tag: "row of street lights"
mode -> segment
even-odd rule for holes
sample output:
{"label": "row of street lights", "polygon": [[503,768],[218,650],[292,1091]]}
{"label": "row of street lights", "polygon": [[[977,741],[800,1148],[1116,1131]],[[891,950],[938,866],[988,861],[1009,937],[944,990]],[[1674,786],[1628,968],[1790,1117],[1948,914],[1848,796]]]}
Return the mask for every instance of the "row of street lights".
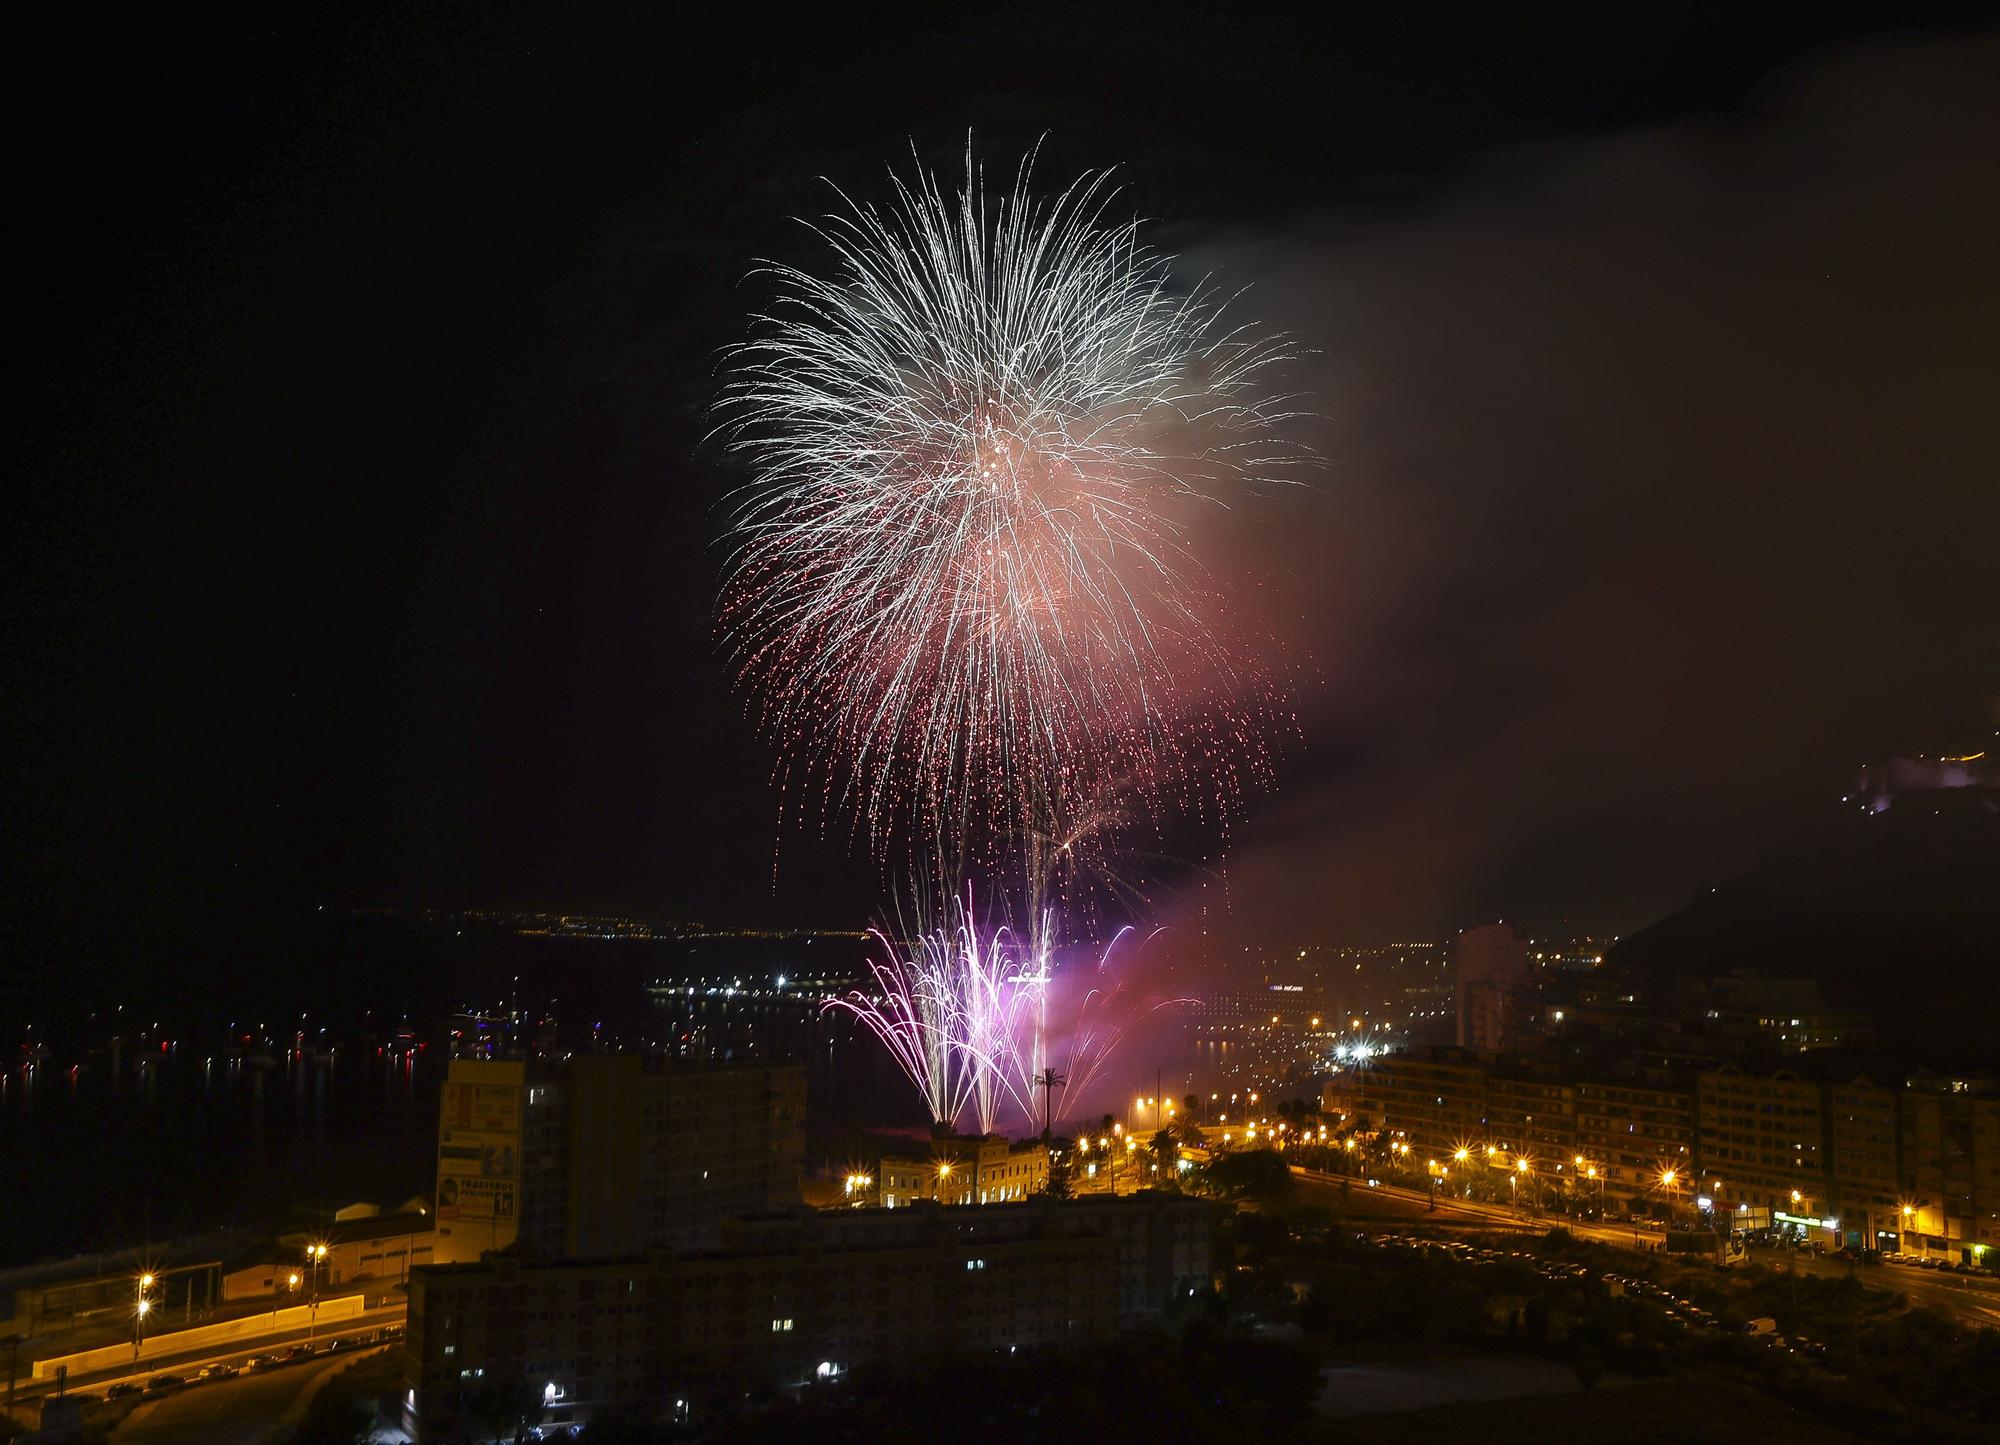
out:
{"label": "row of street lights", "polygon": [[[155,1273],[149,1270],[136,1275],[133,1317],[133,1359],[140,1359],[148,1320],[153,1311],[155,1302],[151,1292],[159,1281]],[[319,1297],[318,1272],[329,1256],[330,1247],[325,1241],[312,1241],[305,1246],[305,1266],[311,1281],[308,1344],[312,1342],[316,1327],[317,1306]],[[303,1280],[298,1269],[288,1273],[287,1288],[295,1294]]]}

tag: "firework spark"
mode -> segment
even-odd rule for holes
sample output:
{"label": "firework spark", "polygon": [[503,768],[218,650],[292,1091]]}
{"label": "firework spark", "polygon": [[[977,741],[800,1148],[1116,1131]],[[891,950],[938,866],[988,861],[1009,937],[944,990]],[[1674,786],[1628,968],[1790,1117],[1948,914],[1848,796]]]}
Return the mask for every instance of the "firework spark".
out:
{"label": "firework spark", "polygon": [[924,936],[914,951],[902,951],[882,932],[873,933],[883,956],[869,961],[875,987],[873,991],[855,990],[844,996],[827,1000],[822,1007],[849,1012],[876,1036],[919,1093],[934,1123],[950,1123],[958,1117],[965,1103],[967,1076],[959,1061],[958,1033],[963,1015],[954,995],[955,982],[950,954],[935,947],[941,940]]}
{"label": "firework spark", "polygon": [[1141,244],[1136,223],[1109,222],[1107,177],[1089,174],[1049,201],[1032,197],[1025,163],[1011,193],[990,201],[969,155],[964,189],[951,195],[927,172],[896,185],[887,207],[852,203],[811,227],[833,252],[826,278],[784,264],[767,267],[780,297],[733,359],[720,406],[725,435],[751,476],[736,500],[720,622],[759,721],[791,768],[801,765],[882,854],[897,836],[954,841],[1063,835],[1128,790],[1149,807],[1222,808],[1267,771],[1270,725],[1285,718],[1280,693],[1240,641],[1221,593],[1194,555],[1204,513],[1287,476],[1297,456],[1277,435],[1286,404],[1266,387],[1284,345],[1223,321],[1223,302],[1205,286],[1176,293],[1166,258]]}
{"label": "firework spark", "polygon": [[979,1133],[991,1133],[1006,1116],[1033,1123],[1035,1078],[1054,1062],[1067,1080],[1055,1105],[1059,1116],[1072,1100],[1086,1096],[1131,1024],[1174,1000],[1138,995],[1113,974],[1113,957],[1131,929],[1121,930],[1078,980],[1062,970],[1063,992],[1083,991],[1074,1006],[1052,1025],[1058,973],[1050,941],[1053,918],[1044,914],[1030,931],[980,926],[970,895],[955,901],[950,923],[920,932],[911,944],[900,947],[880,930],[875,935],[883,957],[870,963],[875,987],[827,1000],[824,1007],[851,1013],[881,1041],[916,1088],[935,1123],[955,1127],[968,1112]]}

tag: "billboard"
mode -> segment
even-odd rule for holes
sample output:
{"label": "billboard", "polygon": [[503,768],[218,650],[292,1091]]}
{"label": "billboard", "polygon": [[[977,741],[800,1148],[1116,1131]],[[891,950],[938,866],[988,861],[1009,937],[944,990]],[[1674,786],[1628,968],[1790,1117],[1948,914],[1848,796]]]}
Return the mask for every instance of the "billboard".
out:
{"label": "billboard", "polygon": [[478,1248],[500,1248],[514,1239],[518,1216],[524,1068],[520,1065],[455,1062],[441,1092],[436,1213],[442,1237],[463,1231]]}

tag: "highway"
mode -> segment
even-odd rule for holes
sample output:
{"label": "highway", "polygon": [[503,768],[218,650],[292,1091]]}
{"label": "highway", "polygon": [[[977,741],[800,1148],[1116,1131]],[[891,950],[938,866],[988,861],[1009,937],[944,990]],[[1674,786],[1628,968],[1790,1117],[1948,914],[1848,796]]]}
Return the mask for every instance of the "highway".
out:
{"label": "highway", "polygon": [[[1659,1232],[1626,1225],[1595,1224],[1440,1197],[1433,1212],[1427,1191],[1383,1183],[1371,1188],[1364,1179],[1319,1173],[1293,1166],[1302,1202],[1325,1204],[1345,1213],[1499,1229],[1544,1232],[1557,1226],[1591,1242],[1647,1253],[1663,1239]],[[1860,1266],[1847,1261],[1784,1250],[1752,1249],[1746,1262],[1834,1279],[1855,1273],[1868,1288],[1905,1293],[1911,1301],[1978,1327],[2000,1328],[2000,1284],[1901,1266]],[[1349,1187],[1344,1200],[1339,1190],[1344,1181]]]}
{"label": "highway", "polygon": [[204,1383],[142,1402],[107,1437],[117,1445],[260,1445],[282,1439],[302,1418],[313,1396],[329,1379],[361,1358],[388,1346],[315,1358],[311,1363]]}
{"label": "highway", "polygon": [[[159,1374],[176,1374],[191,1378],[204,1364],[240,1365],[253,1355],[279,1354],[297,1344],[307,1343],[310,1332],[314,1344],[323,1349],[328,1341],[370,1335],[383,1328],[405,1324],[407,1304],[400,1300],[338,1321],[320,1325],[314,1330],[294,1328],[164,1356],[85,1375],[71,1375],[66,1384],[66,1393],[101,1395],[112,1385],[127,1382],[142,1385]],[[55,1393],[53,1381],[24,1382],[17,1387],[20,1399]]]}

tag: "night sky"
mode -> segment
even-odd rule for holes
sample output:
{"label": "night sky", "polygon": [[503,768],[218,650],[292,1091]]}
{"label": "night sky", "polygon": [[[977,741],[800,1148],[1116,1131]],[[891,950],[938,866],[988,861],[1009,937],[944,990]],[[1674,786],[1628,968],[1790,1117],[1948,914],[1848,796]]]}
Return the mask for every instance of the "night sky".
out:
{"label": "night sky", "polygon": [[1045,177],[1113,163],[1158,242],[1248,293],[1246,312],[1298,336],[1320,474],[1237,529],[1245,576],[1301,659],[1303,742],[1237,832],[1228,876],[1237,931],[1338,942],[1435,936],[1498,915],[1629,930],[1739,867],[1873,755],[1986,745],[2000,688],[2000,85],[2000,39],[1945,11],[1928,30],[1810,29],[1674,16],[1547,29],[1137,9],[1081,23],[1060,7],[876,25],[843,8],[800,30],[759,9],[736,21],[553,22],[468,4],[332,20],[279,7],[227,22],[181,11],[117,24],[79,12],[26,57],[40,88],[16,101],[16,478],[5,505],[4,917],[10,979],[145,978],[176,949],[258,949],[317,904],[511,905],[855,927],[881,904],[880,879],[837,840],[778,839],[766,751],[748,733],[711,639],[721,497],[735,477],[704,436],[716,361],[760,294],[742,280],[754,258],[817,259],[790,216],[826,206],[822,181],[877,195],[889,162],[953,165],[968,132],[1004,168],[1042,136]]}

